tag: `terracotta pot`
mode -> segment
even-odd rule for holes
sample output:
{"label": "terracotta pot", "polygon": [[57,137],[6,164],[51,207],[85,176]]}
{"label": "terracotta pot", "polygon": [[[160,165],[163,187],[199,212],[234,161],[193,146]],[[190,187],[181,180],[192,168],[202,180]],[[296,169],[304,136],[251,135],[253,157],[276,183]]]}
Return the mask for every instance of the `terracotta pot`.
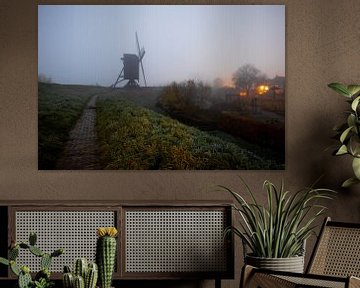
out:
{"label": "terracotta pot", "polygon": [[257,257],[249,255],[246,255],[245,259],[245,263],[252,266],[260,268],[278,271],[282,271],[302,273],[304,272],[304,256],[298,256],[286,258],[269,258]]}

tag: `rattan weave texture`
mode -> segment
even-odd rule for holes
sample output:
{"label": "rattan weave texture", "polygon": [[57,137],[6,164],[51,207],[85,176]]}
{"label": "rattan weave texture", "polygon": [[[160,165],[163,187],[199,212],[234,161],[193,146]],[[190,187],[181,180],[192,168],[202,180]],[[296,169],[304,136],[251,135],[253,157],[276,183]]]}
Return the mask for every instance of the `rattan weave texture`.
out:
{"label": "rattan weave texture", "polygon": [[326,226],[323,232],[323,236],[320,243],[312,264],[309,269],[309,273],[321,275],[340,276],[353,276],[360,277],[360,229],[356,229],[347,227],[340,227]]}
{"label": "rattan weave texture", "polygon": [[174,210],[168,211],[150,210],[142,211],[127,211],[125,216],[126,226],[126,238],[125,243],[126,257],[125,272],[215,272],[226,271],[227,267],[225,246],[223,238],[223,232],[226,224],[225,213],[222,211],[204,211]]}
{"label": "rattan weave texture", "polygon": [[[96,241],[96,228],[105,226],[115,226],[115,212],[111,211],[16,211],[15,219],[16,223],[16,241],[28,242],[29,233],[33,231],[37,233],[38,242],[37,246],[45,252],[50,253],[59,248],[64,248],[65,253],[54,260],[50,268],[51,272],[62,272],[64,264],[71,266],[76,258],[81,257],[85,257],[89,260],[95,261]],[[31,271],[40,271],[40,260],[29,252],[21,250],[17,262],[28,265]]]}

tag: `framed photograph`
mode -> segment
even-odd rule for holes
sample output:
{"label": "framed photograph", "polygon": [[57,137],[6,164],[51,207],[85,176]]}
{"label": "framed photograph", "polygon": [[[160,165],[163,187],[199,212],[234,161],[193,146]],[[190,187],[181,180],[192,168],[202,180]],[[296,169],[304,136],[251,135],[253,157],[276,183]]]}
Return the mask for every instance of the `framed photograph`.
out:
{"label": "framed photograph", "polygon": [[38,5],[38,169],[43,170],[285,170],[285,5]]}

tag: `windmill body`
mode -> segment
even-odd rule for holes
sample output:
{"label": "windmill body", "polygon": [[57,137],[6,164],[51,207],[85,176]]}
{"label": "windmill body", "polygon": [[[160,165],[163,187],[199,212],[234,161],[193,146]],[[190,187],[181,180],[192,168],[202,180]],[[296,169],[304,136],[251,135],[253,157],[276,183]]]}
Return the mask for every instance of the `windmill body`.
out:
{"label": "windmill body", "polygon": [[139,87],[139,78],[140,74],[139,69],[141,66],[145,88],[146,86],[146,80],[142,60],[145,54],[145,48],[140,49],[137,33],[136,34],[136,42],[138,50],[138,54],[131,54],[125,53],[121,59],[123,63],[123,67],[115,82],[112,86],[114,88],[123,81],[128,81],[124,87]]}

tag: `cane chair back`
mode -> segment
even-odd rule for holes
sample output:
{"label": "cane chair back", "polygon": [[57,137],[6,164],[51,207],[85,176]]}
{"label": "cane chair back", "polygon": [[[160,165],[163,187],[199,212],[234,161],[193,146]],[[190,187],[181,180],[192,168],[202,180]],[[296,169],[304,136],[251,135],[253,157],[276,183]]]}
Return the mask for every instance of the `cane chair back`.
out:
{"label": "cane chair back", "polygon": [[321,275],[346,277],[351,276],[360,277],[360,224],[334,222],[330,221],[330,218],[327,218],[325,223],[323,226],[322,231],[307,270],[307,273]]}

